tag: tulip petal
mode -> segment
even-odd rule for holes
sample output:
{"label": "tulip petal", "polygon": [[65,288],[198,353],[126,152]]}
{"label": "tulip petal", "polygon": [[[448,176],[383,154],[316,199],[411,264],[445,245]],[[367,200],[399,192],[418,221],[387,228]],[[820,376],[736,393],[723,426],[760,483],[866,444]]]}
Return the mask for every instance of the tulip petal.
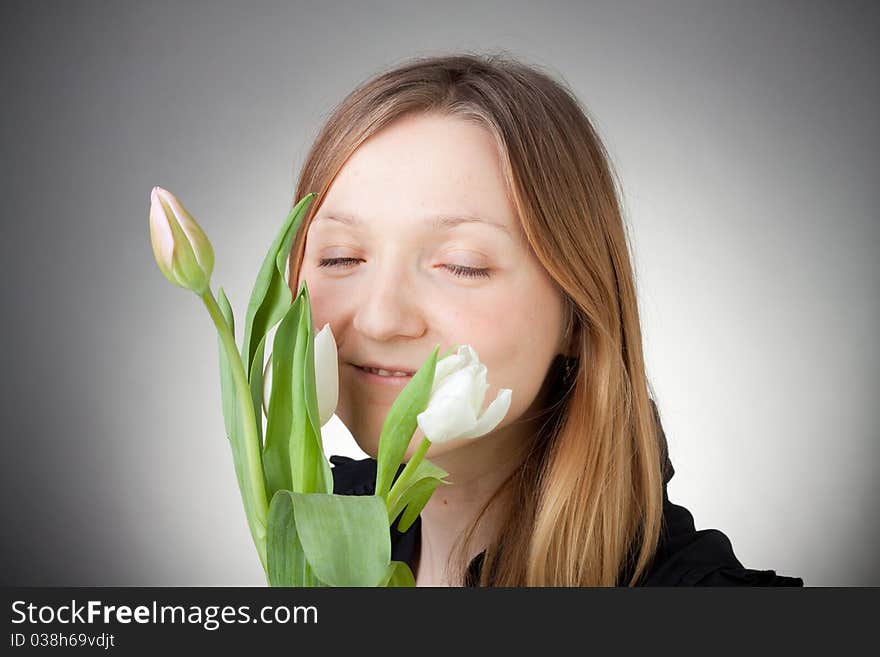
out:
{"label": "tulip petal", "polygon": [[212,276],[214,264],[214,254],[213,249],[205,233],[179,200],[172,194],[166,190],[158,187],[158,194],[172,211],[179,226],[185,235],[188,243],[192,246],[195,258],[208,279]]}
{"label": "tulip petal", "polygon": [[418,424],[430,442],[447,442],[461,437],[470,438],[481,436],[495,428],[510,408],[511,390],[500,390],[497,399],[480,415],[488,388],[486,366],[480,362],[477,352],[469,344],[459,345],[457,353],[448,356],[437,362],[433,387],[427,408],[417,416]]}
{"label": "tulip petal", "polygon": [[173,195],[160,187],[154,187],[151,193],[150,219],[151,239],[154,255],[160,270],[167,279],[174,284],[202,295],[209,283],[214,263],[213,249],[204,232]]}
{"label": "tulip petal", "polygon": [[314,338],[315,364],[315,372],[317,397],[321,427],[327,423],[335,412],[338,402],[338,359],[336,343],[330,326],[328,322]]}
{"label": "tulip petal", "polygon": [[491,431],[499,424],[508,411],[511,403],[512,395],[512,389],[500,389],[495,399],[483,413],[476,422],[472,430],[466,432],[460,437],[470,438],[474,438],[482,436]]}
{"label": "tulip petal", "polygon": [[455,372],[461,369],[465,364],[465,357],[459,353],[455,353],[440,360],[436,364],[434,380],[431,393],[434,393],[445,380]]}
{"label": "tulip petal", "polygon": [[172,214],[168,214],[168,223],[173,235],[174,244],[172,262],[172,274],[178,286],[195,291],[201,291],[207,283],[208,279],[199,264],[192,246],[188,241],[184,232]]}
{"label": "tulip petal", "polygon": [[473,374],[470,383],[470,400],[475,416],[479,416],[484,404],[485,396],[488,389],[487,378],[487,369],[483,363],[471,366]]}
{"label": "tulip petal", "polygon": [[[470,400],[472,396],[471,390],[474,376],[476,375],[477,365],[471,364],[452,373],[439,383],[438,387],[432,392],[431,399],[451,396],[463,399]],[[474,408],[473,410],[475,417],[480,408]]]}
{"label": "tulip petal", "polygon": [[270,356],[267,360],[263,375],[263,397],[262,406],[265,416],[268,417],[271,389],[271,382],[272,378],[271,374],[272,370],[272,360]]}
{"label": "tulip petal", "polygon": [[458,353],[464,355],[468,363],[474,363],[479,362],[479,358],[476,351],[472,346],[468,344],[463,344],[460,348]]}
{"label": "tulip petal", "polygon": [[151,203],[149,216],[151,241],[155,259],[165,277],[172,276],[174,237],[158,196],[157,187],[151,191]]}
{"label": "tulip petal", "polygon": [[477,419],[466,398],[451,396],[432,398],[427,409],[417,416],[417,422],[427,439],[433,443],[442,443],[457,438],[463,433],[475,426]]}

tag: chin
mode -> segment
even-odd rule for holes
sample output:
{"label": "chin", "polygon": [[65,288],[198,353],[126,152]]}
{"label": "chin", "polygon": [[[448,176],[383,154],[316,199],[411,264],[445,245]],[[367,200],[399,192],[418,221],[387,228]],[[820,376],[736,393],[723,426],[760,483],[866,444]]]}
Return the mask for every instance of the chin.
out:
{"label": "chin", "polygon": [[375,460],[378,460],[378,436],[377,434],[375,442],[373,441],[366,442],[355,438],[355,441],[359,449]]}

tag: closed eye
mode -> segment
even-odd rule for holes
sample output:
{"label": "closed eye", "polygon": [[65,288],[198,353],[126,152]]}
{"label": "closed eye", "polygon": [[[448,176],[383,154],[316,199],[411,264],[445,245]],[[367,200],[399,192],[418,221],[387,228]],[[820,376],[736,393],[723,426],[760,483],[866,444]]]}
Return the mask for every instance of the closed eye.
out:
{"label": "closed eye", "polygon": [[[444,265],[442,266],[457,276],[469,278],[482,277],[486,278],[490,277],[489,268],[474,268],[457,265]],[[332,258],[330,259],[322,259],[319,263],[318,267],[343,267],[347,268],[357,263],[359,259],[353,258]]]}

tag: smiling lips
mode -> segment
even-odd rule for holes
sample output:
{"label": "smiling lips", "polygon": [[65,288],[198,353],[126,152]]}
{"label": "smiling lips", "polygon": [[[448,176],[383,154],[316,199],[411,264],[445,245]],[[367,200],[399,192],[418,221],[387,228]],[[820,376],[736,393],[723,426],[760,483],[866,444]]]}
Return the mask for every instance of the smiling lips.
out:
{"label": "smiling lips", "polygon": [[383,376],[412,376],[414,371],[406,369],[405,367],[393,366],[382,367],[377,364],[365,364],[363,365],[356,365],[359,369]]}
{"label": "smiling lips", "polygon": [[399,374],[404,371],[390,370],[385,370],[381,368],[372,368],[353,365],[358,374],[358,376],[368,383],[391,386],[397,388],[404,386],[413,379],[411,374]]}
{"label": "smiling lips", "polygon": [[406,372],[402,371],[390,371],[382,369],[378,369],[366,367],[367,368],[361,368],[366,371],[383,376],[395,376],[399,377],[410,376],[410,374]]}

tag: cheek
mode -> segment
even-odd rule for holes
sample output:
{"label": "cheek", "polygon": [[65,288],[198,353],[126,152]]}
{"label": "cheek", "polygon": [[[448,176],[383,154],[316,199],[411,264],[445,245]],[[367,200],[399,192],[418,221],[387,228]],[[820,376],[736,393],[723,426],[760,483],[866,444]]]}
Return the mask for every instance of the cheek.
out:
{"label": "cheek", "polygon": [[509,388],[513,390],[511,409],[505,420],[506,424],[531,405],[541,388],[549,366],[555,356],[557,335],[561,328],[555,322],[552,305],[545,306],[529,305],[509,305],[505,308],[496,308],[491,318],[480,325],[480,334],[473,334],[476,343],[482,344],[486,354],[478,348],[478,353],[489,369],[488,375],[489,391],[487,395],[487,403],[492,401],[500,388]]}
{"label": "cheek", "polygon": [[321,280],[319,276],[309,276],[308,272],[303,269],[298,282],[298,286],[294,294],[299,290],[303,280],[305,280],[308,291],[314,327],[319,331],[327,323],[332,323],[339,311],[337,304],[333,301],[339,297],[333,294]]}
{"label": "cheek", "polygon": [[478,350],[479,355],[485,362],[494,355],[492,362],[502,365],[507,361],[516,360],[533,353],[547,338],[546,328],[543,316],[544,309],[537,306],[530,296],[514,293],[509,293],[494,299],[487,299],[469,314],[463,314],[457,321],[467,328],[467,334],[477,344],[482,344],[486,354]]}

